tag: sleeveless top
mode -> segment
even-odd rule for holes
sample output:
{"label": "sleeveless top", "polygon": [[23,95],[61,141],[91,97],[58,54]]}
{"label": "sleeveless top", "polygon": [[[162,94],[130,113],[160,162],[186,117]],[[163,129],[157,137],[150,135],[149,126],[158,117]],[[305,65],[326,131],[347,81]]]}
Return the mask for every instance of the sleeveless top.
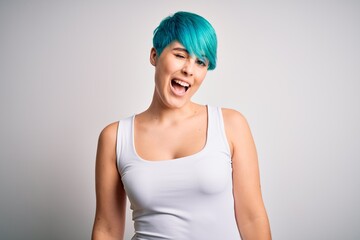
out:
{"label": "sleeveless top", "polygon": [[169,160],[152,161],[143,159],[137,154],[134,144],[134,116],[119,120],[116,151],[117,157],[117,166],[126,192],[131,204],[130,208],[132,209],[135,232],[132,240],[158,240],[162,239],[185,240],[236,240],[241,239],[237,226],[235,217],[232,178],[232,166],[230,150],[225,134],[221,109],[217,107],[207,106],[208,120],[207,137],[205,145],[202,150],[192,155]]}

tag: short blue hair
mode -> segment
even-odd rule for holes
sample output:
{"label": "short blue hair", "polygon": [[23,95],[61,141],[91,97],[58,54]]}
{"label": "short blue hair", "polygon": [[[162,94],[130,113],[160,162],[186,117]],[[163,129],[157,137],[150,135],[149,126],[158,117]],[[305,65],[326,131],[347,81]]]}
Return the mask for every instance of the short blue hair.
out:
{"label": "short blue hair", "polygon": [[176,41],[180,42],[186,49],[190,55],[194,55],[201,60],[207,59],[209,62],[208,69],[211,70],[215,69],[216,65],[217,51],[217,39],[215,31],[211,24],[204,18],[196,14],[188,12],[176,12],[176,13],[163,19],[159,25],[154,31],[153,42],[153,46],[156,50],[157,54],[160,56],[164,48],[168,46],[171,42]]}

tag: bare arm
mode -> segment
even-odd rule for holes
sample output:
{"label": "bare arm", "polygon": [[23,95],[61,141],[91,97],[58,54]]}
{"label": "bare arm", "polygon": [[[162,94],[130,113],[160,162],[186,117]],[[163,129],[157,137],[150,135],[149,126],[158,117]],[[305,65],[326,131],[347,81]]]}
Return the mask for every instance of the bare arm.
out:
{"label": "bare arm", "polygon": [[267,215],[262,198],[256,148],[253,139],[250,129],[246,120],[240,113],[229,109],[224,109],[223,113],[226,133],[229,141],[232,154],[233,170],[233,177],[235,208],[236,219],[239,230],[243,240],[267,240],[271,239],[270,227]]}
{"label": "bare arm", "polygon": [[108,240],[117,239],[115,240],[123,239],[125,223],[125,216],[126,196],[121,179],[117,170],[116,161],[116,141],[117,123],[113,123],[106,127],[101,133],[99,137],[96,161],[96,211],[92,234],[92,240]]}

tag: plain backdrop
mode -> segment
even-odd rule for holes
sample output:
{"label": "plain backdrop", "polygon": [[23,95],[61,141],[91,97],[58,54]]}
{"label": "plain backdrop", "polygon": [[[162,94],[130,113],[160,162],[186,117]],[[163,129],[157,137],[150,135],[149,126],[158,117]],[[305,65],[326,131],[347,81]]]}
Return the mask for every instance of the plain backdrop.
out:
{"label": "plain backdrop", "polygon": [[[195,12],[207,18],[218,32],[218,69],[210,72],[194,100],[203,103],[237,109],[245,115],[251,127],[258,150],[263,195],[272,228],[273,240],[322,239],[360,239],[360,135],[360,2],[347,0],[331,1],[264,1],[160,1],[109,1],[7,1],[1,0],[0,8],[0,238],[8,240],[28,239],[90,239],[95,209],[94,167],[98,134],[106,125],[119,119],[142,111],[149,105],[153,91],[153,68],[149,62],[149,54],[152,43],[152,32],[164,17],[179,10]],[[127,216],[125,239],[130,239],[133,233],[130,210]]]}

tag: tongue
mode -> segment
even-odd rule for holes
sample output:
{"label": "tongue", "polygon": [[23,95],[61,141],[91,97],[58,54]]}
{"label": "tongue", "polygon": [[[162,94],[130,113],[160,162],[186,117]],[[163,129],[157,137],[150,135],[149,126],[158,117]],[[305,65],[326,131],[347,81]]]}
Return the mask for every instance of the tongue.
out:
{"label": "tongue", "polygon": [[174,83],[172,84],[176,94],[182,95],[183,94],[186,92],[185,89],[186,88],[176,83]]}

